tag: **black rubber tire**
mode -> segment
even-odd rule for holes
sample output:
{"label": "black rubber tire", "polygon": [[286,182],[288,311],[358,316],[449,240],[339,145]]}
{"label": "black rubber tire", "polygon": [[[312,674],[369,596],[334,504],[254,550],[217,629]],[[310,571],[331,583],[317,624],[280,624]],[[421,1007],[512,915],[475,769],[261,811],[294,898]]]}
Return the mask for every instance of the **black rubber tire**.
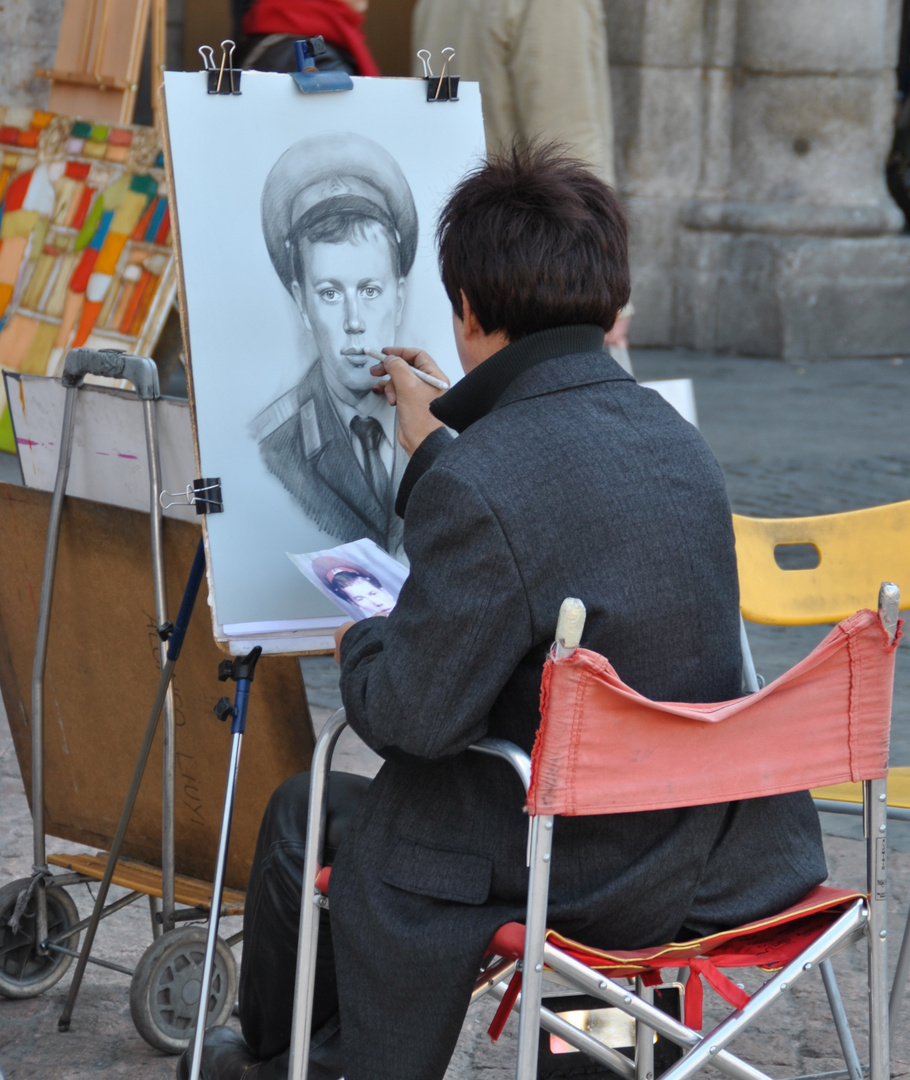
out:
{"label": "black rubber tire", "polygon": [[[36,900],[34,895],[29,901],[17,932],[14,936],[9,925],[19,894],[30,885],[30,879],[24,878],[9,883],[0,890],[0,996],[21,999],[36,996],[53,986],[61,979],[71,965],[73,957],[60,952],[50,951],[43,956],[35,947],[35,932]],[[54,936],[79,922],[79,916],[75,903],[63,888],[49,887],[46,891],[49,935]],[[79,936],[78,931],[59,943],[74,951],[78,950]]]}
{"label": "black rubber tire", "polygon": [[[147,1043],[166,1054],[178,1054],[187,1048],[194,1033],[207,933],[205,926],[185,926],[166,933],[153,942],[142,956],[133,974],[130,989],[130,1011],[136,1029]],[[217,941],[206,1027],[224,1024],[231,1014],[237,995],[237,968],[231,949],[220,936]]]}

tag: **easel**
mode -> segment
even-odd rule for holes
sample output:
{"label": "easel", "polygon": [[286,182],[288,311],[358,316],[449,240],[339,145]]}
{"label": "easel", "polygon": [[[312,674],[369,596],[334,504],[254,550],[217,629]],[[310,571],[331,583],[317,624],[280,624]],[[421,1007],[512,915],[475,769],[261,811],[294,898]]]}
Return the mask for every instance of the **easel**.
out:
{"label": "easel", "polygon": [[132,121],[150,13],[151,27],[152,106],[155,110],[165,59],[166,37],[166,0],[65,0],[54,67],[36,70],[36,75],[52,81],[48,105],[49,111],[101,121],[125,123]]}

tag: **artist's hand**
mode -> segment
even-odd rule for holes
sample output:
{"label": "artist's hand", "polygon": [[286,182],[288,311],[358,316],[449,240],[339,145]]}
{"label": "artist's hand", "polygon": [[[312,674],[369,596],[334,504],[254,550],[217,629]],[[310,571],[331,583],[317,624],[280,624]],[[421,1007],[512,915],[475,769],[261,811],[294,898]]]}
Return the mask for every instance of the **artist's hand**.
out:
{"label": "artist's hand", "polygon": [[426,352],[415,348],[399,347],[388,347],[381,350],[388,358],[383,366],[378,364],[370,370],[378,377],[388,373],[389,381],[383,384],[382,390],[390,404],[398,408],[398,440],[409,457],[431,432],[445,426],[429,412],[429,404],[444,392],[419,380],[410,369],[415,367],[440,380],[448,382],[446,375]]}
{"label": "artist's hand", "polygon": [[340,653],[341,641],[346,632],[353,626],[356,625],[354,621],[347,621],[337,628],[334,635],[335,643],[334,659],[337,664],[341,664]]}

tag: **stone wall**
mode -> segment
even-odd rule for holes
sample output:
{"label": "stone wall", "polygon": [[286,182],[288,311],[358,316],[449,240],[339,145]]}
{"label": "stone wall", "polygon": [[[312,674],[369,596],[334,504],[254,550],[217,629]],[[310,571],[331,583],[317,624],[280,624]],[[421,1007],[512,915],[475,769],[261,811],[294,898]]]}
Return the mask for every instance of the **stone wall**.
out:
{"label": "stone wall", "polygon": [[[631,212],[634,295],[633,344],[695,347],[762,356],[802,357],[910,354],[910,237],[898,234],[903,222],[884,185],[883,166],[891,136],[900,0],[604,0],[609,22],[618,178]],[[52,66],[63,0],[0,0],[0,101],[38,108],[46,102],[48,85],[32,76],[35,66]],[[183,0],[168,0],[168,65],[182,68]],[[377,17],[383,0],[372,0]]]}
{"label": "stone wall", "polygon": [[0,103],[40,109],[46,104],[49,86],[47,82],[34,77],[35,67],[52,67],[54,58],[64,0],[3,0],[0,4]]}
{"label": "stone wall", "polygon": [[903,219],[884,187],[883,166],[891,138],[899,5],[897,0],[607,0],[619,184],[629,201],[635,302],[634,344],[678,345],[770,356],[885,355],[910,352],[910,238],[898,235]]}

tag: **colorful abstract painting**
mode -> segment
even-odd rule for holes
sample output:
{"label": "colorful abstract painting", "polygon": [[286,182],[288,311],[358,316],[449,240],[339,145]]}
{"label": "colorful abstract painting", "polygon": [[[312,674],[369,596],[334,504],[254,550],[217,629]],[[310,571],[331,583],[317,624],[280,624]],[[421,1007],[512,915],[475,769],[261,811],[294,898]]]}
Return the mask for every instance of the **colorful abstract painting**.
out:
{"label": "colorful abstract painting", "polygon": [[[41,375],[59,375],[66,352],[72,347],[115,348],[146,355],[155,344],[174,297],[176,278],[165,176],[159,137],[154,128],[102,125],[40,111],[0,106],[0,368]],[[8,409],[0,379],[0,449],[14,451]]]}

